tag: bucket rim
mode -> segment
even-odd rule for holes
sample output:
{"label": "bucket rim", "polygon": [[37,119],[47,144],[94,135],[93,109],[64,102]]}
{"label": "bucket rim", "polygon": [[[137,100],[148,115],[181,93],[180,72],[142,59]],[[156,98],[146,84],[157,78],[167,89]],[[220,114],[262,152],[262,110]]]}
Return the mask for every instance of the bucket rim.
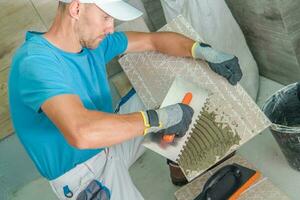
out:
{"label": "bucket rim", "polygon": [[[272,123],[270,127],[272,130],[284,133],[300,133],[300,125],[298,128],[297,126],[293,127],[288,126],[274,123],[267,117],[270,121]],[[295,82],[293,83],[292,83],[283,87],[269,96],[266,100],[261,109],[266,116],[265,112],[266,106],[267,105],[273,100],[272,99],[274,95],[284,91],[292,88],[296,86],[299,82]]]}
{"label": "bucket rim", "polygon": [[285,86],[269,96],[265,101],[265,102],[262,107],[261,110],[264,112],[267,102],[268,104],[269,102],[275,94],[282,92],[282,91],[292,87],[293,86],[297,85],[298,82],[293,82],[295,83],[292,83],[288,85]]}
{"label": "bucket rim", "polygon": [[287,126],[274,123],[272,123],[269,128],[272,130],[283,133],[287,133],[292,134],[300,133],[300,126],[298,127],[291,127]]}

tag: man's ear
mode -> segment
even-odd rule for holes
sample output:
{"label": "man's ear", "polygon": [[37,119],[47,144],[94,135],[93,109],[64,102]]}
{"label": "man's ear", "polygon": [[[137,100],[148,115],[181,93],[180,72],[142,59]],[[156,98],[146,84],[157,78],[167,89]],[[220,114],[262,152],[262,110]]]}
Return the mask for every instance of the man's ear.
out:
{"label": "man's ear", "polygon": [[79,14],[81,5],[79,1],[80,0],[74,0],[70,3],[69,8],[69,13],[71,16],[72,17],[78,20],[79,18]]}

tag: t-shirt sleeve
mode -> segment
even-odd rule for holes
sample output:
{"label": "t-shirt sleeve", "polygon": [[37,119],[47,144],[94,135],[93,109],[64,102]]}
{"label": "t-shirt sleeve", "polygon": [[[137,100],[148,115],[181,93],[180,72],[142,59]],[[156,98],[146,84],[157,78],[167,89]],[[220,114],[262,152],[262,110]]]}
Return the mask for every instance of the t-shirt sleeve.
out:
{"label": "t-shirt sleeve", "polygon": [[32,109],[37,112],[41,112],[41,107],[44,102],[52,97],[63,94],[74,94],[72,87],[68,84],[63,72],[63,67],[54,59],[48,56],[44,55],[36,55],[32,56],[28,56],[21,61],[19,67],[19,85],[20,97],[23,102]]}
{"label": "t-shirt sleeve", "polygon": [[113,34],[107,35],[103,41],[102,41],[97,49],[99,52],[104,54],[105,63],[107,63],[114,58],[114,57],[123,53],[126,51],[128,43],[128,39],[125,33],[123,32],[114,32]]}

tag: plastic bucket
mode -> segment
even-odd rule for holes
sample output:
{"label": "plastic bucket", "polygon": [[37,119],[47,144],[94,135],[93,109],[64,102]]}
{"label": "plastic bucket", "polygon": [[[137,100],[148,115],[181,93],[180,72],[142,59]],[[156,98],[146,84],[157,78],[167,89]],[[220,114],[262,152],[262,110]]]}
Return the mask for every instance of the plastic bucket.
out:
{"label": "plastic bucket", "polygon": [[289,164],[293,169],[300,171],[300,83],[294,83],[283,88],[275,93],[270,97],[267,100],[263,106],[262,110],[269,119],[273,123],[270,127],[272,134],[276,140],[280,147],[280,148]]}

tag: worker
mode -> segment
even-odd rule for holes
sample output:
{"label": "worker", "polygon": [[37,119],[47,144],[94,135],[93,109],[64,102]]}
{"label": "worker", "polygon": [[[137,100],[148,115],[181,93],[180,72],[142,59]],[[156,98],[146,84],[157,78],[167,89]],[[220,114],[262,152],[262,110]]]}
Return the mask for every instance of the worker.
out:
{"label": "worker", "polygon": [[137,95],[133,94],[121,107],[119,113],[113,113],[112,99],[107,78],[105,64],[118,55],[131,52],[156,51],[174,56],[191,57],[206,60],[213,71],[223,76],[234,86],[241,78],[242,74],[236,57],[213,49],[208,45],[194,41],[180,34],[167,32],[155,33],[129,32],[114,32],[114,19],[123,20],[131,20],[141,16],[142,12],[120,0],[60,0],[54,22],[48,31],[44,33],[36,32],[27,32],[25,41],[15,54],[13,58],[9,79],[9,102],[12,119],[15,131],[41,175],[48,179],[53,190],[59,199],[127,199],[131,200],[143,198],[133,183],[128,172],[128,168],[144,151],[141,143],[145,134],[159,134],[163,135],[175,133],[176,137],[182,137],[187,130],[193,115],[193,108],[179,103],[158,109],[146,110]]}

